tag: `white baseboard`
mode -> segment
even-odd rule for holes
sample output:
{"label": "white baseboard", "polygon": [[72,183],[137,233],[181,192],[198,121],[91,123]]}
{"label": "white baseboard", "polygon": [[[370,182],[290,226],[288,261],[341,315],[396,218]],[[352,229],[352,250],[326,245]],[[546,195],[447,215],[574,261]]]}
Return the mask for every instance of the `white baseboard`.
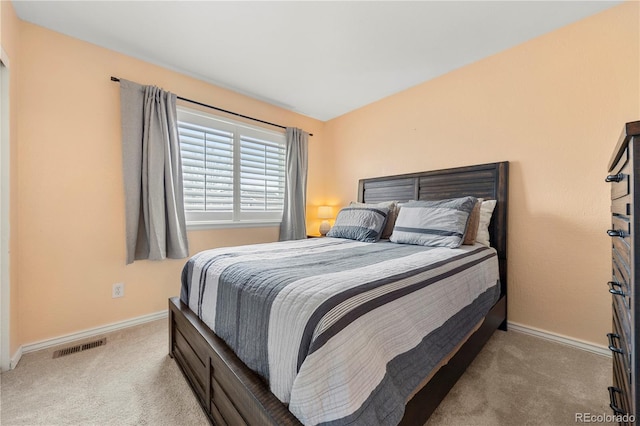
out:
{"label": "white baseboard", "polygon": [[508,329],[541,338],[558,343],[573,347],[603,356],[612,357],[612,353],[606,346],[602,346],[587,342],[572,338],[547,331],[511,322],[507,322]]}
{"label": "white baseboard", "polygon": [[11,357],[9,365],[9,370],[10,370],[14,369],[20,360],[22,356],[23,353],[22,346],[20,346],[14,355]]}
{"label": "white baseboard", "polygon": [[[18,363],[23,354],[32,352],[92,337],[153,321],[162,319],[168,317],[168,311],[164,310],[158,312],[110,324],[89,329],[74,333],[21,346],[12,357],[10,363],[10,369],[14,369]],[[600,355],[611,357],[611,352],[606,346],[602,346],[531,327],[512,322],[508,322],[508,329],[576,348]]]}
{"label": "white baseboard", "polygon": [[73,333],[62,336],[28,344],[21,346],[11,360],[10,368],[14,369],[22,355],[28,353],[80,340],[100,335],[130,327],[165,318],[168,316],[168,310],[164,310],[155,313],[149,314],[126,320]]}

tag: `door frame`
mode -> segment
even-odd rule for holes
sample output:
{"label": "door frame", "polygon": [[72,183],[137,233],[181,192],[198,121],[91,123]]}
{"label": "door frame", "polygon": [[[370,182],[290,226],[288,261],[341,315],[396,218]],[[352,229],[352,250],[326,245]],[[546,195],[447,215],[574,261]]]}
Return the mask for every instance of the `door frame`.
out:
{"label": "door frame", "polygon": [[11,295],[10,276],[10,253],[9,249],[10,233],[9,217],[10,213],[10,169],[10,122],[9,99],[10,93],[9,58],[0,45],[0,371],[6,371],[14,367],[11,363],[10,344]]}

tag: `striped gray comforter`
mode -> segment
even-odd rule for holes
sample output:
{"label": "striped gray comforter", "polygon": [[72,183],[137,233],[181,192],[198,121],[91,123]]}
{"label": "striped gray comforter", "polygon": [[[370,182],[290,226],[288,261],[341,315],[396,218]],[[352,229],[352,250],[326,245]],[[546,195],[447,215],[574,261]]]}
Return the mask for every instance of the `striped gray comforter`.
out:
{"label": "striped gray comforter", "polygon": [[498,264],[495,250],[479,245],[450,249],[378,242],[374,244],[334,238],[319,238],[203,251],[191,258],[183,269],[181,298],[209,327],[229,345],[246,365],[266,379],[272,392],[305,424],[331,424],[394,425],[402,418],[406,401],[418,386],[488,312],[499,297]]}

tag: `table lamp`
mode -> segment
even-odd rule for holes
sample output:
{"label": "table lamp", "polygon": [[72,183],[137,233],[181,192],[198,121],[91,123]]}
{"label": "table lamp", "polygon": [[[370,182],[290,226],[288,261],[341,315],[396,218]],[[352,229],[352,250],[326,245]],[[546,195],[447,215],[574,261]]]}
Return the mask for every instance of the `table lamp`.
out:
{"label": "table lamp", "polygon": [[331,224],[330,226],[328,219],[332,218],[332,207],[328,206],[318,206],[318,218],[323,219],[323,220],[319,228],[319,232],[324,237],[331,228]]}

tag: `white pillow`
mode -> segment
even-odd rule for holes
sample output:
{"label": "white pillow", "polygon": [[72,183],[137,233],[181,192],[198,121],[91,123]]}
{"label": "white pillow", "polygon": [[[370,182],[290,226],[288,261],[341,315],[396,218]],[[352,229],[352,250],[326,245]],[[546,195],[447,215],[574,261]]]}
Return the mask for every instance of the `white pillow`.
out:
{"label": "white pillow", "polygon": [[475,242],[484,245],[488,247],[490,246],[489,226],[491,219],[493,211],[497,203],[497,200],[487,200],[483,201],[480,209],[480,216],[478,229],[476,238]]}

